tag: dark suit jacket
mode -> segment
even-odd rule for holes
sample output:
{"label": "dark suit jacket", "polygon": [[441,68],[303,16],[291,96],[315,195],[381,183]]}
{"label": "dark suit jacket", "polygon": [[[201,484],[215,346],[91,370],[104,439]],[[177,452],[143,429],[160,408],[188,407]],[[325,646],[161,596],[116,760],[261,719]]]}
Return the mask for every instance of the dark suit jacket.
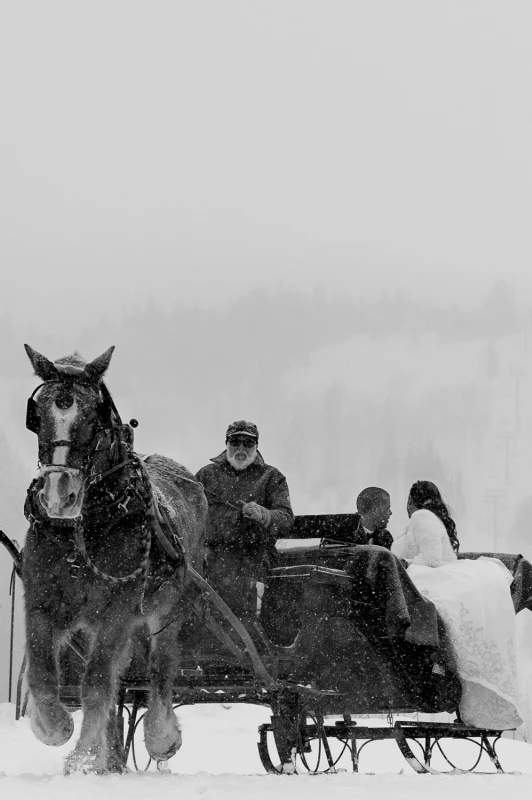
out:
{"label": "dark suit jacket", "polygon": [[357,525],[353,532],[349,543],[365,545],[371,544],[380,546],[390,550],[393,541],[393,537],[387,529],[379,529],[370,534],[364,528],[361,521],[360,515],[357,514]]}

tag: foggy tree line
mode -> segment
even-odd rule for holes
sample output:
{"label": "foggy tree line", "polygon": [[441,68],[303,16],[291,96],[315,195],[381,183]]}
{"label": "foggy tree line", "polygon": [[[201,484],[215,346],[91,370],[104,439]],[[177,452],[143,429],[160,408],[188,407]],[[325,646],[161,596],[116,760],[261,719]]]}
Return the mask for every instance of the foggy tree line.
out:
{"label": "foggy tree line", "polygon": [[[139,445],[177,458],[194,471],[223,448],[223,433],[229,420],[243,415],[266,426],[262,444],[266,459],[278,464],[290,480],[296,513],[352,512],[356,495],[368,482],[384,484],[391,492],[395,506],[403,507],[410,482],[424,476],[441,483],[459,520],[467,517],[476,478],[475,464],[490,417],[491,388],[503,369],[496,342],[522,331],[524,316],[511,287],[501,281],[479,300],[477,308],[443,307],[436,297],[428,303],[395,291],[372,298],[350,297],[322,287],[309,291],[256,289],[220,308],[193,308],[177,301],[168,311],[147,300],[143,308],[100,320],[71,340],[52,326],[46,331],[25,331],[23,338],[52,359],[78,348],[86,358],[93,358],[112,343],[117,345],[108,383],[121,410],[140,419]],[[0,365],[0,377],[27,374],[22,339],[13,322],[4,314],[7,347]],[[1,483],[0,495],[18,518],[28,477],[21,478],[21,466]],[[408,380],[385,383],[372,392],[386,366],[385,355],[402,342],[397,358],[404,359],[412,373]],[[332,357],[341,352],[334,377],[321,380],[315,355],[325,349]],[[456,385],[448,363],[437,364],[444,353],[452,353],[451,360],[463,360],[474,375]],[[12,464],[14,457],[6,441],[0,463]],[[430,368],[434,374],[421,385],[417,383]],[[95,350],[95,330],[105,337]],[[370,353],[370,360],[360,367],[361,356]]]}

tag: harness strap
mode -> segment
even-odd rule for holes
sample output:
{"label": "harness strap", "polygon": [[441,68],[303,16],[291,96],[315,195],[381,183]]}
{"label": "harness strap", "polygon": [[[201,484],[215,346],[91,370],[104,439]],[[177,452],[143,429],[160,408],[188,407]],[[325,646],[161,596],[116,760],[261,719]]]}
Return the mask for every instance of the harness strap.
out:
{"label": "harness strap", "polygon": [[[153,515],[152,528],[158,543],[169,558],[174,564],[181,563],[186,559],[184,548],[180,538],[176,534],[172,537],[175,542],[177,542],[180,552],[175,549],[172,543],[166,534],[162,526],[163,519],[161,510],[157,505],[154,497],[152,500],[152,511]],[[166,524],[172,532],[172,528],[166,520]]]}
{"label": "harness strap", "polygon": [[[123,577],[110,575],[99,569],[90,557],[87,552],[83,534],[83,527],[80,525],[75,528],[74,535],[75,546],[89,568],[98,576],[104,580],[113,584],[124,584],[135,580],[141,575],[143,579],[140,604],[141,608],[144,594],[144,589],[147,576],[149,557],[151,545],[151,538],[150,531],[147,526],[143,526],[145,530],[144,543],[144,550],[140,565],[131,573]],[[124,515],[117,520],[113,520],[112,525],[117,524],[118,521],[127,515],[127,511]]]}
{"label": "harness strap", "polygon": [[[160,492],[149,476],[145,463],[149,456],[141,457],[137,456],[138,464],[141,473],[150,488],[151,500],[149,515],[153,533],[157,541],[165,553],[174,564],[187,562],[187,556],[182,539],[175,523],[164,503],[157,500]],[[194,483],[198,483],[181,475],[178,479]]]}
{"label": "harness strap", "polygon": [[80,469],[63,465],[57,465],[51,464],[49,465],[41,465],[40,470],[40,476],[43,476],[49,473],[55,472],[59,472],[65,474],[73,476],[80,476]]}
{"label": "harness strap", "polygon": [[93,483],[97,483],[105,477],[123,468],[136,464],[138,462],[134,459],[128,459],[123,461],[111,468],[105,471],[99,473],[95,473],[87,476],[86,481],[90,486]]}

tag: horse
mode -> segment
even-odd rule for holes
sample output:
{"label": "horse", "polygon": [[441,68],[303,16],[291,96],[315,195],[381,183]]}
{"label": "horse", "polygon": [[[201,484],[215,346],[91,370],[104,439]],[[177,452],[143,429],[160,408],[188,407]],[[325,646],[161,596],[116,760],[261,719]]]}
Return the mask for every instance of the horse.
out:
{"label": "horse", "polygon": [[[197,595],[189,573],[202,571],[207,502],[202,487],[185,467],[163,456],[141,457],[133,451],[133,427],[123,424],[103,379],[115,347],[88,363],[77,353],[52,362],[25,344],[32,367],[41,383],[28,400],[26,427],[37,434],[40,472],[28,489],[25,512],[30,524],[22,554],[22,576],[25,598],[27,681],[31,699],[31,727],[40,742],[57,747],[70,740],[74,728],[71,714],[62,703],[59,690],[61,649],[80,631],[87,645],[86,664],[79,691],[83,718],[79,741],[65,760],[64,773],[120,773],[127,770],[116,711],[120,678],[130,661],[134,641],[140,639],[148,651],[150,689],[144,721],[144,737],[148,753],[162,771],[181,745],[181,730],[173,709],[173,682],[179,668],[181,654],[180,631],[192,614]],[[161,543],[161,506],[177,532],[169,552],[168,541]]]}

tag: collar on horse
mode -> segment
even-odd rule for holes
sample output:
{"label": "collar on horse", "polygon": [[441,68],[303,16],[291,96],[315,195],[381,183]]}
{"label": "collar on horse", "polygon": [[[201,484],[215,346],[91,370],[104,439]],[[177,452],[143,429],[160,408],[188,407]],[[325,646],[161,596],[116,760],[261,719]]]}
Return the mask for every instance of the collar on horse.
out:
{"label": "collar on horse", "polygon": [[[110,534],[115,526],[129,516],[138,516],[138,525],[143,529],[142,555],[139,565],[129,574],[122,576],[110,575],[99,568],[89,554],[85,543],[83,517],[73,520],[58,520],[50,521],[41,510],[33,489],[38,480],[37,478],[29,488],[25,507],[25,514],[34,530],[68,552],[65,557],[69,564],[71,577],[77,579],[81,566],[80,561],[102,580],[116,586],[141,579],[141,590],[138,606],[139,613],[143,613],[143,603],[149,571],[152,536],[155,536],[157,543],[175,568],[187,563],[184,547],[173,522],[163,507],[159,505],[154,494],[152,485],[142,459],[133,453],[127,464],[129,469],[130,481],[125,487],[126,501],[116,504],[116,502],[105,507],[105,513],[110,516],[102,535]],[[63,535],[57,535],[53,528],[63,528],[66,524],[71,528],[71,535],[67,538]],[[125,463],[116,466],[125,468]]]}

